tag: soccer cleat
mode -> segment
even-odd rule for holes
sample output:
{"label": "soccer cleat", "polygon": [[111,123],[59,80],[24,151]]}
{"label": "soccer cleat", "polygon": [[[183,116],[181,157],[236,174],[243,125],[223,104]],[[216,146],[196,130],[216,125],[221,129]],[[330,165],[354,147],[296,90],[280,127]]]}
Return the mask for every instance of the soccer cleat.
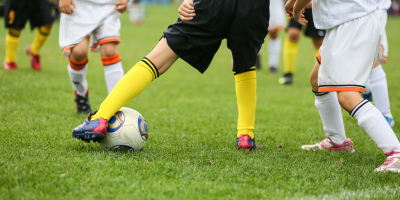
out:
{"label": "soccer cleat", "polygon": [[371,92],[367,93],[361,93],[363,99],[367,100],[372,104],[374,105],[374,102],[373,97]]}
{"label": "soccer cleat", "polygon": [[15,62],[11,62],[7,63],[5,60],[3,63],[3,67],[5,70],[12,71],[17,70],[17,66]]}
{"label": "soccer cleat", "polygon": [[332,142],[330,138],[326,135],[327,139],[313,145],[304,145],[300,147],[304,150],[326,150],[341,151],[354,152],[354,146],[353,148],[354,143],[352,142],[350,138],[349,138],[346,140],[341,144],[336,144]]}
{"label": "soccer cleat", "polygon": [[278,68],[275,66],[270,66],[269,69],[270,72],[274,74],[278,73]]}
{"label": "soccer cleat", "polygon": [[31,66],[33,70],[40,71],[41,71],[40,56],[38,55],[33,55],[31,51],[30,46],[28,46],[27,50],[26,48],[26,53],[28,56],[31,62]]}
{"label": "soccer cleat", "polygon": [[374,171],[379,172],[396,172],[400,173],[400,152],[396,151],[388,151],[390,152],[385,152],[385,156],[387,156],[387,160],[379,167],[374,170]]}
{"label": "soccer cleat", "polygon": [[286,73],[279,79],[279,83],[282,84],[287,85],[292,84],[293,80],[293,74],[291,73]]}
{"label": "soccer cleat", "polygon": [[237,138],[237,142],[238,150],[241,149],[247,149],[251,151],[258,148],[259,149],[260,147],[256,144],[255,143],[255,139],[253,139],[248,135],[241,135]]}
{"label": "soccer cleat", "polygon": [[395,122],[391,114],[388,116],[384,116],[384,117],[388,123],[391,127],[394,127],[395,123]]}
{"label": "soccer cleat", "polygon": [[97,112],[93,113],[89,113],[89,114],[86,120],[72,131],[72,135],[74,138],[79,139],[86,142],[90,142],[91,141],[100,143],[105,137],[107,133],[107,130],[108,120],[101,118],[91,121],[91,117]]}
{"label": "soccer cleat", "polygon": [[78,113],[87,114],[92,112],[92,109],[88,99],[88,90],[86,93],[84,97],[80,96],[75,90],[75,95],[76,109]]}

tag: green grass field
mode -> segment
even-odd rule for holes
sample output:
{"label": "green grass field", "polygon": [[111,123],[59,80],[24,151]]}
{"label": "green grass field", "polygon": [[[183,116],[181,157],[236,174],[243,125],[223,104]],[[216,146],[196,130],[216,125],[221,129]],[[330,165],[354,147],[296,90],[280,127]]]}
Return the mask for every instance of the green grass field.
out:
{"label": "green grass field", "polygon": [[[41,51],[43,70],[39,72],[32,71],[24,49],[31,43],[35,32],[30,32],[28,26],[22,33],[17,56],[19,68],[16,72],[0,71],[0,199],[396,199],[400,198],[399,181],[400,174],[388,173],[376,173],[372,171],[385,161],[385,156],[369,137],[344,110],[343,114],[347,134],[354,142],[356,151],[352,154],[332,152],[306,152],[301,150],[300,145],[313,143],[324,139],[323,129],[308,80],[308,76],[315,62],[311,41],[308,37],[301,39],[299,57],[293,86],[283,86],[278,84],[279,75],[270,74],[266,69],[267,51],[265,46],[262,54],[265,68],[258,72],[258,98],[255,130],[257,142],[262,148],[253,152],[236,150],[236,130],[237,110],[233,76],[231,71],[229,51],[224,41],[207,72],[202,75],[180,59],[168,72],[155,81],[138,97],[125,105],[139,111],[145,118],[149,127],[149,139],[143,152],[125,153],[103,151],[97,143],[85,143],[71,137],[71,130],[82,122],[86,116],[75,114],[74,95],[67,71],[67,59],[63,57],[58,44],[58,23],[56,23],[49,39]],[[123,26],[121,31],[122,43],[118,46],[124,68],[126,72],[155,46],[167,26],[176,20],[178,5],[166,7],[147,6],[147,22],[141,26],[130,26],[127,13],[121,16]],[[400,61],[399,18],[389,18],[387,32],[390,43],[389,62],[385,66],[389,86],[392,112],[395,118],[400,120],[399,65]],[[90,53],[89,60],[88,80],[92,107],[97,109],[107,94],[100,54]],[[6,29],[0,29],[0,61],[3,61]],[[399,124],[394,129],[400,137]]]}

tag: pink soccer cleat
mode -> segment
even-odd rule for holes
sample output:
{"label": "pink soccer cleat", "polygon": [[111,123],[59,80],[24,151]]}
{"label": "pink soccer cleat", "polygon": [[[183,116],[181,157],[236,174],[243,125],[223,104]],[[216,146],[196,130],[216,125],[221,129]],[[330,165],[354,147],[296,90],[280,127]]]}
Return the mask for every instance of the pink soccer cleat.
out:
{"label": "pink soccer cleat", "polygon": [[388,151],[390,152],[385,152],[385,156],[387,156],[387,160],[379,167],[374,170],[374,171],[379,172],[400,172],[400,152],[396,151]]}
{"label": "pink soccer cleat", "polygon": [[341,151],[354,152],[354,146],[353,148],[354,143],[352,142],[350,138],[349,138],[346,140],[341,144],[336,144],[333,142],[331,140],[326,134],[327,139],[313,145],[305,145],[301,146],[302,149],[307,150],[326,150]]}

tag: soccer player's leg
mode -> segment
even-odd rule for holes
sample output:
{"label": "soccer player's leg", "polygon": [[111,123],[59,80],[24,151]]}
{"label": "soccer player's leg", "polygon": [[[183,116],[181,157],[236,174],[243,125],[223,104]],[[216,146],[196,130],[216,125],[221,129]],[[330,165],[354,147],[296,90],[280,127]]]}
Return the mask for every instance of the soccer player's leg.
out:
{"label": "soccer player's leg", "polygon": [[279,83],[282,84],[291,84],[293,80],[293,76],[299,48],[298,43],[299,39],[301,35],[301,25],[297,23],[294,19],[291,19],[289,25],[286,38],[284,39],[283,48],[283,56],[284,72],[283,77],[279,79]]}
{"label": "soccer player's leg", "polygon": [[286,16],[284,10],[284,2],[280,0],[271,0],[270,3],[270,13],[269,28],[268,51],[268,63],[269,69],[271,73],[278,73],[278,71],[280,56],[282,48],[282,42],[280,37],[279,36],[279,32],[280,30],[285,28],[286,24]]}
{"label": "soccer player's leg", "polygon": [[338,102],[337,92],[318,92],[318,73],[320,66],[320,57],[318,57],[318,61],[315,65],[310,75],[310,81],[315,98],[315,105],[319,112],[325,133],[326,139],[322,141],[312,145],[303,145],[301,148],[305,150],[325,150],[354,152],[353,143],[351,140],[346,138],[344,126],[342,117],[341,108]]}
{"label": "soccer player's leg", "polygon": [[385,71],[383,69],[381,64],[386,63],[388,54],[388,44],[387,37],[385,29],[387,18],[387,13],[384,9],[380,14],[380,19],[382,27],[381,36],[381,44],[378,55],[377,60],[369,78],[369,82],[368,87],[369,91],[364,92],[362,95],[364,99],[373,99],[376,107],[385,117],[385,118],[391,127],[395,126],[395,122],[391,113],[390,106],[388,91],[388,88]]}
{"label": "soccer player's leg", "polygon": [[87,74],[88,52],[88,47],[89,39],[85,38],[71,49],[71,54],[69,57],[68,71],[73,88],[75,92],[75,96],[76,108],[77,113],[81,113],[86,114],[92,112],[92,109],[89,102],[89,97],[88,84],[86,78]]}
{"label": "soccer player's leg", "polygon": [[[370,75],[370,70],[374,63],[380,44],[380,31],[378,30],[379,24],[377,16],[377,11],[357,19],[346,22],[329,30],[321,48],[321,55],[322,63],[318,75],[318,80],[319,92],[328,92],[337,91],[340,105],[344,109],[353,117],[358,120],[358,125],[367,133],[388,158],[386,162],[375,171],[395,171],[400,172],[400,143],[397,137],[379,110],[369,102],[361,97],[360,93],[364,92],[364,87]],[[346,41],[353,41],[350,44]],[[358,27],[356,30],[352,27]],[[338,53],[332,54],[333,51]]]}
{"label": "soccer player's leg", "polygon": [[100,46],[100,50],[101,58],[104,68],[105,78],[108,92],[109,94],[119,80],[123,77],[124,73],[121,62],[121,58],[117,50],[117,43],[115,42],[111,42],[109,43],[105,43],[101,45]]}
{"label": "soccer player's leg", "polygon": [[126,75],[121,78],[101,105],[98,111],[93,114],[90,114],[85,122],[73,130],[73,136],[79,139],[82,138],[86,141],[101,141],[107,133],[107,124],[109,119],[122,107],[137,96],[154,80],[160,75],[167,71],[179,57],[168,45],[166,38],[162,38],[153,51],[131,68],[131,69]]}
{"label": "soccer player's leg", "polygon": [[257,148],[254,135],[256,100],[256,89],[257,85],[255,67],[256,56],[261,47],[268,32],[269,12],[269,6],[268,2],[262,1],[255,1],[259,5],[255,6],[245,1],[239,1],[237,6],[242,9],[241,12],[237,12],[227,37],[227,42],[228,48],[232,51],[233,61],[233,70],[235,77],[235,83],[238,109],[237,138],[237,145],[238,149],[247,149],[252,150]]}
{"label": "soccer player's leg", "polygon": [[27,4],[29,2],[6,1],[5,6],[5,15],[4,19],[5,21],[5,25],[9,30],[5,38],[5,59],[3,62],[3,68],[6,70],[17,70],[16,57],[17,49],[22,28],[24,28],[28,18],[29,11],[26,10]]}
{"label": "soccer player's leg", "polygon": [[41,70],[41,65],[40,61],[39,52],[43,45],[46,41],[50,33],[52,25],[54,18],[51,13],[52,13],[50,3],[46,0],[38,0],[37,3],[32,4],[32,12],[29,17],[30,23],[32,29],[38,27],[35,37],[30,47],[27,48],[26,52],[29,57],[31,64],[32,69],[39,71]]}

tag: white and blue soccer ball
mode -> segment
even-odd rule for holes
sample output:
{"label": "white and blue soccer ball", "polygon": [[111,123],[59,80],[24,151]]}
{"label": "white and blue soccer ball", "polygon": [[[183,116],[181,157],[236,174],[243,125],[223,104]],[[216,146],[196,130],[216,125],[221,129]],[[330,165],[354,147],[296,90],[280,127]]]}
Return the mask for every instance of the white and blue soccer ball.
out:
{"label": "white and blue soccer ball", "polygon": [[142,150],[145,145],[148,138],[148,128],[145,120],[141,114],[135,110],[131,109],[132,108],[123,107],[110,119],[108,125],[106,138],[101,141],[100,145],[104,150],[121,151],[138,151]]}

